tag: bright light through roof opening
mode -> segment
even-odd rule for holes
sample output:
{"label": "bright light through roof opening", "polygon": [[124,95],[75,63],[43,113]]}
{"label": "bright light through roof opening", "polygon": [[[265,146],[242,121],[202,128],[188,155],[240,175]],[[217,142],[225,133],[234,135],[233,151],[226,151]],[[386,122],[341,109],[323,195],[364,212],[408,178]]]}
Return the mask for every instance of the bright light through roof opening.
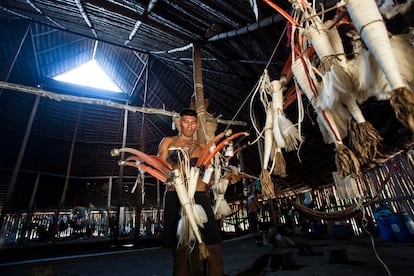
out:
{"label": "bright light through roof opening", "polygon": [[116,92],[122,92],[118,86],[113,83],[113,82],[105,73],[100,67],[95,60],[92,60],[72,70],[58,76],[54,77],[55,80],[91,87]]}

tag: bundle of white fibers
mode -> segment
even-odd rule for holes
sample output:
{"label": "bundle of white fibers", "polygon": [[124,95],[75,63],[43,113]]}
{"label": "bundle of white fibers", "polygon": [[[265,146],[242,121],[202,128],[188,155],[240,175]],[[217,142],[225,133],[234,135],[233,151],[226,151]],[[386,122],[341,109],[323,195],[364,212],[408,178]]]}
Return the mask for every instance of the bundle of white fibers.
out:
{"label": "bundle of white fibers", "polygon": [[273,131],[276,142],[279,148],[285,148],[286,151],[291,151],[297,149],[299,143],[302,139],[299,134],[298,130],[293,124],[285,115],[283,111],[283,92],[284,88],[282,86],[283,81],[279,80],[275,80],[271,82],[273,92],[272,93],[273,112],[274,116],[273,121]]}
{"label": "bundle of white fibers", "polygon": [[326,59],[334,56],[334,51],[330,43],[326,28],[319,17],[316,17],[312,20],[313,24],[308,26],[305,30],[305,34],[311,42],[314,49],[322,63],[324,63]]}
{"label": "bundle of white fibers", "polygon": [[[340,112],[337,111],[342,107],[346,106],[347,114],[343,113],[345,119],[349,113],[358,124],[358,129],[351,128],[349,133],[351,142],[354,149],[361,158],[360,162],[364,163],[373,159],[373,154],[377,153],[377,146],[381,139],[379,135],[375,130],[365,119],[360,109],[352,92],[356,90],[357,85],[354,84],[354,79],[347,72],[347,64],[345,59],[342,41],[336,28],[331,28],[328,32],[332,46],[335,51],[335,56],[343,56],[343,63],[336,58],[332,60],[330,71],[326,73],[325,79],[328,83],[328,90],[326,91],[323,89],[326,85],[322,87],[318,103],[321,105],[322,109],[331,109],[336,111],[331,113],[334,121],[337,122],[341,120]],[[354,160],[352,151],[346,150],[340,152],[349,156],[349,158],[337,158],[347,164],[352,164],[349,166],[349,172],[358,167]],[[342,139],[348,133],[347,124],[343,127],[337,127]],[[330,142],[327,136],[322,127],[321,131],[325,142]],[[318,116],[318,122],[321,122],[321,116]],[[371,72],[365,69],[364,72]],[[355,130],[360,130],[356,133],[354,133]],[[337,123],[336,126],[341,125]]]}
{"label": "bundle of white fibers", "polygon": [[277,145],[282,148],[286,148],[286,142],[282,134],[283,128],[282,130],[280,125],[279,118],[279,117],[283,116],[283,100],[282,87],[280,83],[281,82],[276,80],[271,82],[272,92],[272,98],[273,120],[273,130],[274,138],[276,142]]}
{"label": "bundle of white fibers", "polygon": [[404,87],[404,84],[401,77],[396,60],[394,56],[390,42],[388,37],[388,33],[382,17],[379,11],[375,0],[348,0],[346,5],[349,14],[357,30],[360,34],[362,39],[377,61],[387,80],[392,90],[395,90]]}
{"label": "bundle of white fibers", "polygon": [[311,84],[312,80],[308,75],[305,69],[305,66],[301,59],[296,59],[292,64],[292,65],[291,69],[296,81],[299,85],[302,90],[308,98],[312,104],[313,103],[314,103],[315,98],[317,97],[317,92],[313,92],[313,88],[314,83],[312,83]]}
{"label": "bundle of white fibers", "polygon": [[207,223],[208,219],[208,218],[204,209],[200,204],[194,204],[192,205],[195,218],[196,222],[199,227],[204,228],[204,223]]}
{"label": "bundle of white fibers", "polygon": [[177,229],[176,234],[178,238],[178,244],[181,245],[186,245],[190,243],[188,242],[194,241],[196,238],[193,231],[192,230],[189,223],[189,220],[183,209],[181,211],[181,216],[177,226]]}
{"label": "bundle of white fibers", "polygon": [[316,103],[317,99],[317,91],[314,91],[310,82],[310,78],[307,74],[301,59],[296,59],[292,64],[292,71],[295,78],[301,88],[312,104],[315,110],[321,118],[321,121],[324,126],[326,130],[328,130],[329,135],[335,143],[342,141],[338,130],[334,120],[332,116],[333,116],[329,110],[323,110],[319,107],[318,107]]}
{"label": "bundle of white fibers", "polygon": [[[351,91],[355,97],[358,103],[362,103],[375,94],[374,92],[375,88],[370,85],[372,79],[372,72],[371,68],[372,66],[369,61],[369,52],[357,40],[356,43],[358,45],[354,45],[354,58],[347,61],[347,71],[350,75],[353,81],[354,89]],[[385,93],[381,96],[384,97]],[[375,62],[375,66],[378,67]]]}
{"label": "bundle of white fibers", "polygon": [[[354,90],[358,93],[354,93],[359,103],[364,102],[371,96],[375,96],[379,100],[388,100],[393,90],[390,86],[385,76],[373,55],[366,49],[362,47],[354,48],[356,52],[355,58],[348,62],[348,70],[355,82],[356,89]],[[408,35],[405,34],[401,35],[394,35],[389,39],[394,55],[398,61],[398,68],[405,87],[407,87],[410,91],[414,91],[414,47],[411,46],[408,40]]]}
{"label": "bundle of white fibers", "polygon": [[204,227],[204,222],[205,224],[208,220],[207,216],[204,209],[200,204],[196,204],[194,200],[194,195],[196,190],[197,182],[199,177],[199,173],[200,169],[197,167],[193,166],[189,168],[190,174],[189,172],[187,187],[187,195],[190,203],[193,209],[194,217],[196,222],[199,227]]}
{"label": "bundle of white fibers", "polygon": [[[335,112],[331,112],[333,111],[328,109],[324,111],[326,111],[330,114],[329,118],[333,121],[336,128],[338,134],[341,140],[348,135],[348,124],[351,117],[350,113],[345,107],[341,105],[337,105],[335,108]],[[331,130],[327,128],[325,120],[322,116],[322,113],[317,113],[317,122],[323,138],[323,141],[327,144],[337,143],[336,142],[333,135],[332,136]]]}
{"label": "bundle of white fibers", "polygon": [[[342,40],[336,27],[332,26],[331,28],[326,30],[333,52],[333,56],[329,70],[325,74],[324,80],[328,83],[322,87],[319,99],[319,103],[323,109],[331,109],[336,108],[339,102],[340,93],[350,93],[354,90],[354,86],[353,81],[351,77],[347,71],[347,63],[343,46]],[[330,20],[325,23],[326,28],[332,24]]]}
{"label": "bundle of white fibers", "polygon": [[227,216],[231,214],[231,209],[229,205],[224,197],[226,191],[229,183],[229,179],[220,179],[220,180],[217,184],[213,186],[213,190],[215,191],[217,196],[216,199],[214,207],[214,214],[216,219],[222,219]]}
{"label": "bundle of white fibers", "polygon": [[[188,192],[185,186],[184,182],[184,178],[182,174],[178,169],[173,169],[173,184],[177,193],[180,203],[182,207],[182,217],[179,222],[177,229],[177,235],[179,239],[179,244],[186,245],[191,241],[195,239],[200,243],[198,244],[204,244],[199,230],[191,203],[188,196]],[[202,250],[204,254],[206,250]]]}

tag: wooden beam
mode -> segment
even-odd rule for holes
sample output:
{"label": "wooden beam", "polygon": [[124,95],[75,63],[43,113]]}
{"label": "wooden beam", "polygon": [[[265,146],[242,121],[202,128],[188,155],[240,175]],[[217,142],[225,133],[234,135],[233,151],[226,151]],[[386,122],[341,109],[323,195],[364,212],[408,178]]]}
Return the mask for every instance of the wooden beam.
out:
{"label": "wooden beam", "polygon": [[[163,115],[173,117],[180,115],[176,112],[170,111],[163,109],[140,107],[123,104],[114,102],[109,100],[105,100],[94,98],[82,97],[56,93],[35,87],[27,86],[19,84],[1,81],[0,82],[0,89],[7,89],[11,91],[23,92],[40,96],[59,101],[65,101],[82,103],[100,105],[119,109],[126,110],[133,112],[139,112],[143,113]],[[225,120],[217,118],[208,118],[205,120],[212,122],[216,122],[221,124],[232,125],[247,126],[247,123],[242,121]]]}

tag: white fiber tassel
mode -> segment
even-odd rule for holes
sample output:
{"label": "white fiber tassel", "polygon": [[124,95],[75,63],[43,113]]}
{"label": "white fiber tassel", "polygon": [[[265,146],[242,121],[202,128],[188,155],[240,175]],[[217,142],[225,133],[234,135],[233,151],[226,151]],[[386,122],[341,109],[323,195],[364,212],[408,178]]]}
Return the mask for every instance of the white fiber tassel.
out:
{"label": "white fiber tassel", "polygon": [[301,59],[296,59],[292,64],[292,71],[299,85],[305,93],[309,100],[312,104],[314,108],[318,113],[320,115],[321,121],[325,127],[328,131],[332,139],[335,143],[342,142],[340,137],[339,132],[332,118],[332,115],[330,111],[321,110],[316,104],[317,98],[318,96],[317,91],[314,91],[314,84],[310,82],[309,78],[306,73],[304,65]]}
{"label": "white fiber tassel", "polygon": [[[180,244],[185,244],[189,240],[184,240],[180,235],[185,236],[187,229],[191,229],[193,232],[195,237],[200,244],[204,244],[197,224],[191,203],[188,196],[187,190],[184,183],[182,176],[178,169],[173,169],[173,175],[174,179],[173,181],[175,189],[183,210],[184,215],[182,216],[182,220],[180,229],[181,231],[176,233],[179,235]],[[188,227],[185,227],[187,223]]]}
{"label": "white fiber tassel", "polygon": [[[335,142],[335,146],[337,151],[335,161],[337,169],[340,173],[341,176],[346,176],[351,174],[360,175],[360,164],[352,152],[344,145],[336,124],[333,118],[333,113],[329,110],[324,110],[317,106],[316,103],[318,97],[318,93],[316,84],[312,82],[313,78],[307,74],[304,63],[306,60],[302,61],[302,59],[298,59],[292,63],[292,71],[295,76],[297,82],[298,82],[308,98],[313,105],[318,114],[318,115],[331,138]],[[309,71],[309,75],[313,72]]]}
{"label": "white fiber tassel", "polygon": [[[398,61],[398,67],[404,86],[407,87],[410,91],[414,91],[414,47],[411,46],[408,41],[407,35],[396,35],[389,38],[394,55]],[[389,84],[383,72],[376,61],[373,55],[368,51],[364,50],[364,62],[366,74],[360,78],[367,78],[360,81],[365,83],[366,89],[371,88],[376,98],[380,100],[385,100],[389,99],[393,89]]]}
{"label": "white fiber tassel", "polygon": [[278,81],[272,81],[271,85],[273,89],[272,90],[272,98],[273,120],[273,132],[276,143],[280,148],[286,148],[286,143],[284,138],[282,134],[282,130],[280,126],[279,117],[283,116],[283,94],[278,92],[281,90],[280,82]]}
{"label": "white fiber tassel", "polygon": [[285,115],[283,111],[283,92],[284,88],[282,86],[283,80],[275,80],[271,82],[272,90],[272,102],[274,118],[273,119],[273,131],[275,138],[277,146],[281,148],[285,148],[286,151],[296,150],[300,141],[302,140],[297,129],[289,119]]}
{"label": "white fiber tassel", "polygon": [[194,236],[194,232],[190,230],[187,217],[183,210],[181,210],[181,216],[177,226],[177,230],[176,234],[178,238],[178,244],[183,245],[184,245],[190,241],[191,241],[195,240]]}
{"label": "white fiber tassel", "polygon": [[362,39],[377,61],[382,71],[383,71],[392,90],[403,88],[404,84],[401,77],[396,60],[393,54],[392,48],[388,36],[388,32],[382,17],[379,11],[375,0],[348,0],[346,5],[349,14],[357,30],[360,34]]}
{"label": "white fiber tassel", "polygon": [[215,214],[215,218],[219,220],[224,218],[232,214],[232,211],[228,203],[224,197],[224,195],[219,195],[219,204],[217,210]]}
{"label": "white fiber tassel", "polygon": [[197,167],[191,167],[190,170],[190,174],[188,184],[188,196],[192,206],[196,222],[199,227],[204,227],[204,222],[205,224],[208,220],[207,216],[205,212],[205,211],[201,205],[194,202],[194,195],[196,190],[198,178],[199,178],[199,170],[201,170]]}
{"label": "white fiber tassel", "polygon": [[226,191],[229,183],[229,179],[220,179],[220,180],[217,184],[213,186],[213,190],[217,195],[214,207],[214,212],[216,220],[217,219],[222,219],[227,216],[231,214],[231,210],[227,202],[224,197]]}
{"label": "white fiber tassel", "polygon": [[195,217],[196,222],[199,227],[204,228],[204,223],[206,223],[208,222],[208,218],[206,213],[203,207],[199,204],[193,204],[193,209]]}

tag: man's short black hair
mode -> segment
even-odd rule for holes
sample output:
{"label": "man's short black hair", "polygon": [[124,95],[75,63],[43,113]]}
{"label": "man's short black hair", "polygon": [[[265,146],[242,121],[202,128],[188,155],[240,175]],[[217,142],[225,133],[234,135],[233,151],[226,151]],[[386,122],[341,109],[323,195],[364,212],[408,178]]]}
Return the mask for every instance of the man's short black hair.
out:
{"label": "man's short black hair", "polygon": [[189,108],[185,108],[183,109],[182,109],[180,113],[180,117],[182,117],[186,115],[191,116],[197,117],[197,112],[193,109]]}

